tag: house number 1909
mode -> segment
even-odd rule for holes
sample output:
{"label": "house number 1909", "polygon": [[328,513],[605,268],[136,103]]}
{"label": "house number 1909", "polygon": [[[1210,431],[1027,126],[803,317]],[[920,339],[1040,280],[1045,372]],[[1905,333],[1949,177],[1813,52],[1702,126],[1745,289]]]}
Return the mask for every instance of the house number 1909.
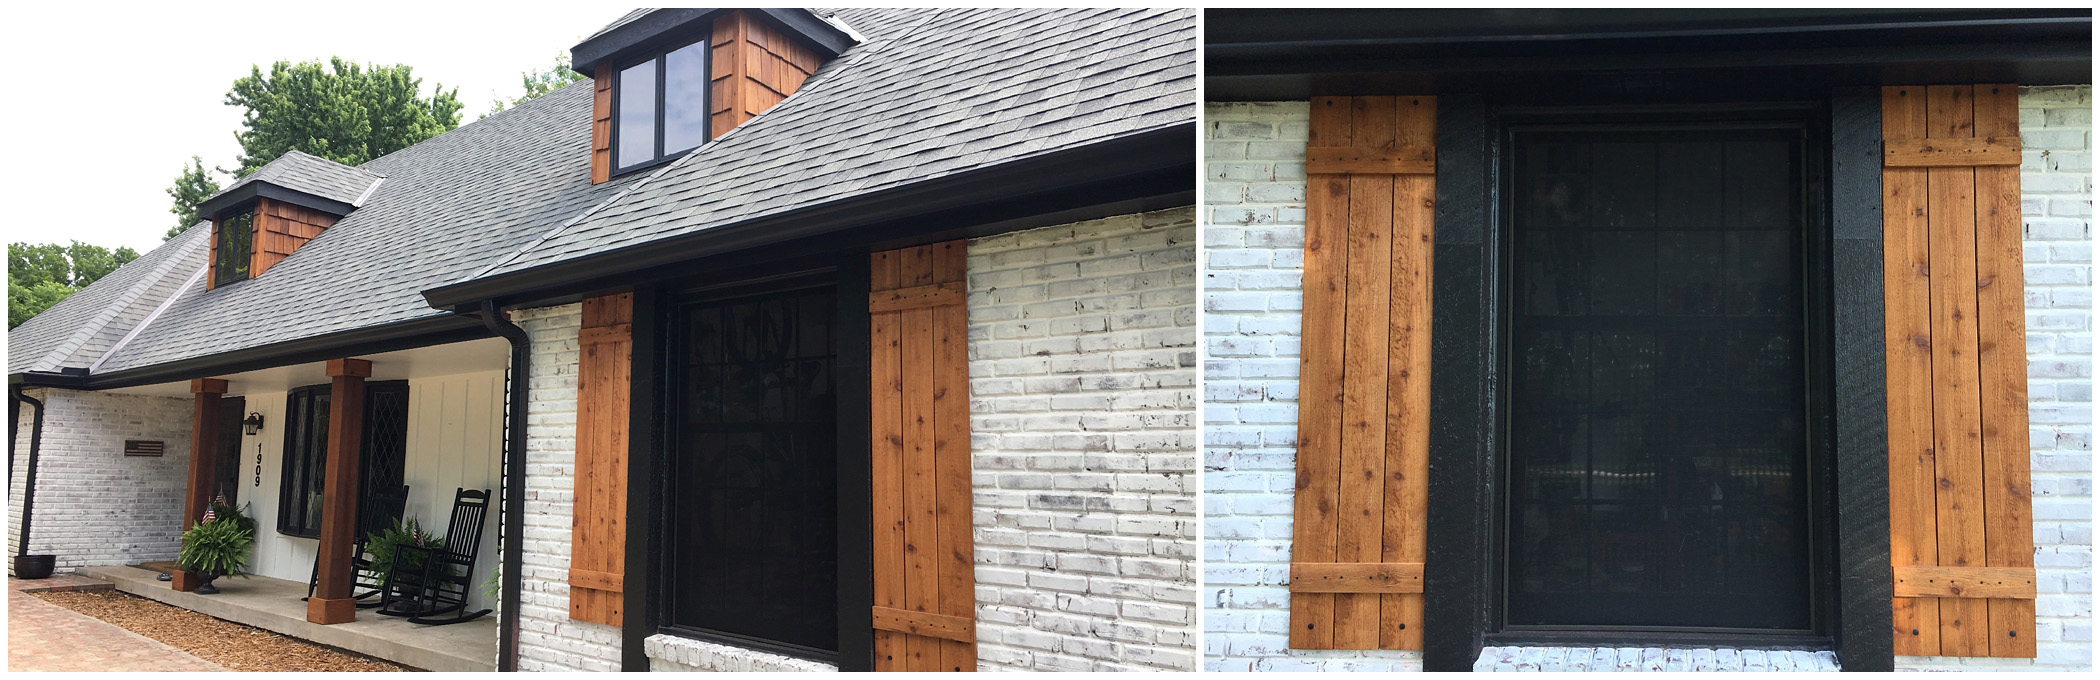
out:
{"label": "house number 1909", "polygon": [[263,457],[262,452],[262,446],[258,442],[257,450],[253,486],[260,488]]}

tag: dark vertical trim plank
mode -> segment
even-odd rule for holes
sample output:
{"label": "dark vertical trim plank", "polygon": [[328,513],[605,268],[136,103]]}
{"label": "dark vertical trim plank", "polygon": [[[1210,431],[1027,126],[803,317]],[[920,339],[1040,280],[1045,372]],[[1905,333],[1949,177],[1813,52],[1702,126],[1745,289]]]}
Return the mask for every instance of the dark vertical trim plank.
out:
{"label": "dark vertical trim plank", "polygon": [[1847,671],[1886,672],[1893,670],[1887,450],[1886,365],[1883,332],[1882,190],[1880,92],[1871,88],[1849,88],[1833,92],[1830,114],[1832,248],[1831,252],[1836,424],[1836,620],[1832,628],[1841,668]]}
{"label": "dark vertical trim plank", "polygon": [[669,367],[663,333],[668,297],[655,287],[641,287],[634,291],[628,449],[625,563],[629,566],[623,580],[623,609],[631,614],[622,621],[622,670],[630,672],[651,670],[643,641],[658,630],[672,594],[655,592],[656,584],[669,582],[662,577],[666,566],[656,546],[668,529],[661,500],[670,477],[662,450],[665,439],[659,425],[674,421],[664,410],[669,402],[664,391],[669,386],[659,380]]}
{"label": "dark vertical trim plank", "polygon": [[1432,360],[1430,405],[1428,555],[1425,571],[1424,666],[1427,671],[1469,671],[1480,651],[1489,620],[1488,563],[1491,514],[1489,481],[1493,467],[1495,405],[1490,399],[1496,375],[1495,290],[1498,274],[1489,237],[1492,233],[1488,118],[1484,103],[1478,95],[1441,95],[1436,126],[1437,163],[1434,255],[1432,270]]}
{"label": "dark vertical trim plank", "polygon": [[856,252],[840,257],[837,278],[837,317],[834,336],[836,363],[838,500],[837,545],[838,667],[843,672],[874,671],[872,615],[873,597],[873,549],[872,524],[870,388],[871,325],[867,301],[871,286],[868,255]]}

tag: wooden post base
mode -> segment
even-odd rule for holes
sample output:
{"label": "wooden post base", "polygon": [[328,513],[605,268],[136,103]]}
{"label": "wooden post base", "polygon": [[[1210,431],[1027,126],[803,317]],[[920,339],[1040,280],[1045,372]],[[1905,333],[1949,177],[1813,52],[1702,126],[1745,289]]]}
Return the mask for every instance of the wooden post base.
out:
{"label": "wooden post base", "polygon": [[184,592],[194,591],[203,581],[202,576],[182,569],[175,569],[171,575],[171,586],[175,591]]}
{"label": "wooden post base", "polygon": [[350,598],[332,599],[313,597],[308,600],[306,619],[310,622],[323,625],[347,623],[355,620],[356,600]]}

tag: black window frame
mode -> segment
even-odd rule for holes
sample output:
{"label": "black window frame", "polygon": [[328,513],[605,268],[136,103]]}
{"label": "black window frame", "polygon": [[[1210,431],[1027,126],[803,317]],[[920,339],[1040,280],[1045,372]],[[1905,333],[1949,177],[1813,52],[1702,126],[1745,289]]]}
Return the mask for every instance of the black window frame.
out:
{"label": "black window frame", "polygon": [[[1488,644],[1692,644],[1749,647],[1795,646],[1830,647],[1833,639],[1836,547],[1834,524],[1834,366],[1837,348],[1830,320],[1834,293],[1830,261],[1834,235],[1829,206],[1829,134],[1819,126],[1825,118],[1818,103],[1765,106],[1661,107],[1515,107],[1499,110],[1491,162],[1494,167],[1491,257],[1497,261],[1494,328],[1497,371],[1506,378],[1493,388],[1494,465],[1490,473],[1492,516],[1490,523],[1489,614],[1485,636]],[[1808,588],[1810,627],[1796,631],[1698,627],[1573,625],[1512,625],[1508,621],[1512,479],[1512,400],[1514,395],[1516,232],[1515,149],[1519,135],[1545,131],[1653,130],[1657,129],[1697,131],[1727,129],[1787,129],[1800,133],[1802,234],[1798,256],[1802,279],[1804,427],[1807,460]]]}
{"label": "black window frame", "polygon": [[[714,65],[710,35],[668,45],[645,56],[619,61],[611,71],[613,82],[611,91],[609,148],[611,153],[612,175],[619,176],[665,164],[712,139],[712,73]],[[709,132],[707,138],[691,147],[673,150],[665,148],[666,78],[665,59],[667,55],[697,44],[702,46],[702,68],[710,83],[702,89],[701,100],[702,115]],[[624,80],[620,75],[625,70],[650,61],[654,63],[653,135],[652,146],[654,152],[651,157],[624,164],[620,154],[622,131],[621,120]]]}
{"label": "black window frame", "polygon": [[[295,504],[295,480],[299,489],[313,483],[323,483],[327,456],[327,431],[324,426],[316,433],[310,426],[314,417],[327,418],[328,409],[315,410],[310,406],[318,397],[329,396],[332,409],[332,384],[324,383],[294,388],[288,391],[283,419],[284,443],[280,456],[277,531],[281,535],[304,538],[320,539],[321,518],[318,513],[307,516],[303,505]],[[403,397],[399,402],[404,420],[413,413],[408,380],[368,381],[365,386],[367,397],[362,422],[367,426],[360,453],[360,500],[364,497],[363,481],[373,474],[377,465],[374,442],[370,439],[374,400],[369,397],[374,392],[389,391],[402,393]],[[385,449],[401,456],[402,460],[393,462],[392,470],[406,470],[405,441],[408,429],[404,426],[402,430],[403,443]],[[300,441],[302,434],[310,438],[307,447],[301,447]],[[298,407],[302,400],[309,406],[303,411]]]}
{"label": "black window frame", "polygon": [[[223,212],[213,219],[213,244],[214,260],[211,264],[213,287],[221,287],[253,278],[253,261],[255,234],[256,202],[249,202],[237,208]],[[233,232],[225,227],[234,221],[244,219],[246,224],[245,235],[241,240],[241,254],[238,260],[238,272],[234,266],[237,261],[227,259],[230,254],[228,238]]]}

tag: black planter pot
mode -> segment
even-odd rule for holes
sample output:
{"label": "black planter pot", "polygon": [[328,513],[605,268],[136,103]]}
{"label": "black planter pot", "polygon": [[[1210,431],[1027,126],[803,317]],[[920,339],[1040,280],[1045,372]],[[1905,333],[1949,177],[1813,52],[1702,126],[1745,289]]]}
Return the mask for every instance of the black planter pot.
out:
{"label": "black planter pot", "polygon": [[211,572],[202,572],[200,574],[202,581],[192,592],[201,595],[208,595],[221,593],[221,591],[213,585],[218,575]]}
{"label": "black planter pot", "polygon": [[49,578],[55,569],[55,555],[44,554],[42,555],[19,555],[15,557],[14,570],[16,578],[31,580]]}

